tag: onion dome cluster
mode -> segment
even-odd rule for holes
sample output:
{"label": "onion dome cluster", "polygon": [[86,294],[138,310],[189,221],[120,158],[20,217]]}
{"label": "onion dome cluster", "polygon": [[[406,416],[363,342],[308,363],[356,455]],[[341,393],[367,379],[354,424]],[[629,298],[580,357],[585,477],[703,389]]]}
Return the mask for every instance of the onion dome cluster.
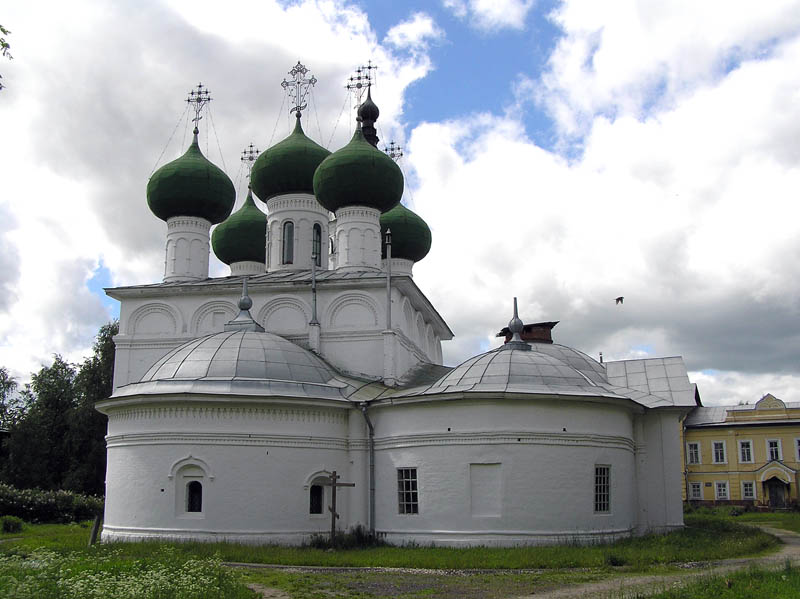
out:
{"label": "onion dome cluster", "polygon": [[264,202],[277,195],[292,193],[313,193],[313,179],[315,170],[331,153],[304,134],[298,114],[294,130],[289,136],[261,154],[253,165],[251,173],[251,183],[254,193]]}
{"label": "onion dome cluster", "polygon": [[243,206],[215,228],[212,234],[212,246],[215,254],[224,263],[230,265],[236,262],[248,261],[265,263],[266,259],[265,243],[267,222],[267,217],[255,204],[251,191],[249,190]]}
{"label": "onion dome cluster", "polygon": [[[421,260],[427,255],[431,248],[432,238],[430,229],[423,219],[415,213],[401,204],[380,215],[381,238],[385,240],[386,231],[391,229],[392,237],[392,258],[400,258],[417,262]],[[382,249],[382,257],[386,259],[386,247],[384,242]]]}
{"label": "onion dome cluster", "polygon": [[403,175],[398,165],[388,156],[369,143],[365,138],[361,128],[357,128],[350,142],[345,146],[327,157],[319,166],[314,174],[313,181],[314,194],[321,205],[332,213],[345,206],[362,206],[371,207],[383,212],[390,210],[400,202],[404,186]]}
{"label": "onion dome cluster", "polygon": [[157,217],[165,221],[175,216],[189,216],[203,218],[214,224],[221,222],[231,213],[235,200],[235,188],[229,177],[202,154],[197,140],[196,129],[195,138],[189,148],[182,156],[158,169],[151,177],[148,183],[146,193],[149,208]]}

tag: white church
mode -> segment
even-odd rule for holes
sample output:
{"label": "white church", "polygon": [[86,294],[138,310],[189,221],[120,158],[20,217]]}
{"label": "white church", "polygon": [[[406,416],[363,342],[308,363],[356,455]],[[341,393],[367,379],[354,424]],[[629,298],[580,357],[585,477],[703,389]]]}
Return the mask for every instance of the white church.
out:
{"label": "white church", "polygon": [[[251,191],[240,209],[232,213],[236,191],[227,175],[202,155],[196,136],[184,155],[155,171],[147,186],[147,206],[167,224],[163,282],[106,290],[121,306],[112,397],[96,405],[108,417],[106,503],[102,537],[105,541],[157,539],[299,544],[330,528],[332,491],[336,492],[337,529],[362,525],[388,542],[451,545],[513,545],[607,540],[682,527],[680,424],[698,401],[681,357],[599,363],[580,351],[552,342],[552,323],[523,325],[514,310],[504,344],[454,367],[443,366],[441,345],[454,334],[414,280],[412,267],[431,250],[431,232],[423,220],[400,203],[404,185],[402,170],[377,145],[375,122],[380,114],[368,90],[351,142],[331,154],[303,133],[298,97],[294,133],[260,154],[252,164]],[[209,279],[210,249],[230,268],[230,276]],[[510,305],[497,306],[498,329],[512,313]],[[331,472],[353,486],[331,487]],[[291,73],[298,82],[307,71],[299,64]],[[194,91],[198,116],[203,93]]]}

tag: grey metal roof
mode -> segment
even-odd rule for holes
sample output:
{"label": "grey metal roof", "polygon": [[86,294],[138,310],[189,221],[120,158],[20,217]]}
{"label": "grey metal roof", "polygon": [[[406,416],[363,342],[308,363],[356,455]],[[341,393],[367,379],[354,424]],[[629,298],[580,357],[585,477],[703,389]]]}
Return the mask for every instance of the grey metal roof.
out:
{"label": "grey metal roof", "polygon": [[681,357],[666,357],[605,362],[605,365],[609,383],[649,394],[663,399],[675,405],[681,405],[692,406],[696,405],[695,396],[695,388],[689,380],[685,365]]}
{"label": "grey metal roof", "polygon": [[[729,412],[752,412],[757,410],[755,404],[749,404],[745,405],[725,406],[698,407],[689,414],[685,420],[684,424],[690,427],[713,426],[731,425],[732,426],[746,426],[793,423],[797,425],[800,420],[796,419],[783,419],[779,418],[726,421]],[[787,409],[795,409],[800,408],[800,402],[785,403]]]}
{"label": "grey metal roof", "polygon": [[630,388],[610,382],[602,365],[583,353],[560,344],[531,343],[531,351],[496,349],[469,359],[435,382],[399,391],[391,395],[392,399],[455,393],[503,393],[552,396],[597,397],[616,399],[629,399],[647,408],[694,406],[694,397],[688,404],[688,395],[657,395],[646,390]]}
{"label": "grey metal roof", "polygon": [[229,332],[208,335],[192,340],[171,351],[152,366],[139,382],[119,388],[112,398],[143,394],[181,393],[230,394],[234,393],[328,398],[344,398],[354,391],[355,387],[318,356],[281,337],[270,333],[251,331]]}

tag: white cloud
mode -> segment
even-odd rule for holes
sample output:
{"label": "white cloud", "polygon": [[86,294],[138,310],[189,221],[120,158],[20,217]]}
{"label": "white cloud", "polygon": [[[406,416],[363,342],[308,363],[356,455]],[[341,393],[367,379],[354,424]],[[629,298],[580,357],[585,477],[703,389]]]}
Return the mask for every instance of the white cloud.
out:
{"label": "white cloud", "polygon": [[493,32],[505,29],[515,29],[520,30],[525,29],[525,22],[528,14],[534,5],[534,0],[441,0],[444,7],[452,11],[456,17],[469,20],[470,24],[479,29]]}
{"label": "white cloud", "polygon": [[[523,321],[562,320],[554,332],[555,340],[610,359],[682,354],[693,371],[715,369],[728,374],[699,380],[702,395],[714,401],[758,397],[775,385],[773,392],[789,401],[800,401],[790,382],[798,378],[794,347],[800,346],[800,210],[795,197],[800,184],[800,90],[800,27],[792,36],[784,35],[767,51],[742,52],[739,66],[706,80],[690,79],[669,102],[655,102],[644,118],[622,108],[614,117],[589,112],[580,155],[569,159],[537,146],[524,136],[522,122],[486,114],[456,121],[421,125],[411,133],[406,157],[419,179],[414,208],[430,224],[434,234],[432,254],[416,267],[416,279],[450,323],[460,323],[456,334],[471,341],[445,347],[446,360],[454,364],[475,353],[478,339],[488,345],[511,316],[511,297],[519,296]],[[745,27],[739,37],[746,41],[755,35]],[[620,294],[627,298],[621,307],[612,302]],[[785,29],[777,23],[773,38]]]}
{"label": "white cloud", "polygon": [[800,375],[780,375],[776,374],[746,375],[735,372],[712,372],[690,372],[690,379],[697,384],[700,390],[702,403],[706,406],[723,405],[753,404],[769,392],[776,397],[785,401],[799,401],[797,390],[800,386]]}
{"label": "white cloud", "polygon": [[770,54],[772,46],[796,35],[800,22],[800,2],[792,0],[770,2],[756,7],[746,0],[687,3],[680,0],[656,0],[645,2],[626,0],[609,4],[586,0],[565,0],[550,16],[564,32],[549,60],[549,69],[542,78],[542,99],[562,130],[569,135],[585,133],[596,114],[642,116],[654,105],[671,106],[701,85],[713,85],[721,79],[732,65],[743,59],[756,59]]}
{"label": "white cloud", "polygon": [[[226,158],[228,172],[243,193],[245,180],[236,176],[239,152],[251,141],[263,149],[287,135],[294,120],[285,110],[279,115],[283,91],[279,85],[293,65],[301,59],[319,80],[303,119],[307,133],[322,144],[337,148],[349,140],[356,121],[345,100],[344,82],[355,68],[370,59],[381,66],[380,79],[373,95],[380,106],[382,133],[392,137],[401,127],[404,89],[426,74],[432,66],[423,48],[398,56],[392,46],[379,44],[363,9],[341,1],[309,0],[293,3],[252,1],[240,3],[235,11],[214,2],[167,2],[103,5],[88,1],[49,5],[46,16],[33,5],[18,4],[6,11],[3,23],[12,29],[15,60],[2,63],[5,88],[0,94],[1,163],[3,168],[0,238],[0,288],[6,290],[0,303],[0,363],[24,379],[57,352],[74,361],[87,354],[98,328],[110,317],[97,296],[88,291],[87,282],[101,263],[110,270],[113,285],[157,282],[162,278],[165,225],[148,211],[145,199],[146,182],[173,129],[175,133],[159,165],[180,156],[188,142],[185,122],[176,126],[188,90],[200,80],[213,91],[212,115],[201,122],[201,146],[209,158],[221,166]],[[211,273],[227,271],[215,265]]]}
{"label": "white cloud", "polygon": [[427,49],[430,43],[443,39],[444,33],[436,24],[434,20],[427,14],[418,12],[414,14],[407,20],[397,24],[388,31],[384,41],[399,49],[407,49],[413,52]]}

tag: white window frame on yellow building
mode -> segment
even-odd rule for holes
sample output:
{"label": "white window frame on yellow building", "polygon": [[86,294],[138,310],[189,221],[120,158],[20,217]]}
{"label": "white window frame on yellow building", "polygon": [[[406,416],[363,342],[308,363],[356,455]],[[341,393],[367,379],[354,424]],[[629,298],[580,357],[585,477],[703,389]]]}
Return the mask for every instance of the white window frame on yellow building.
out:
{"label": "white window frame on yellow building", "polygon": [[[766,450],[767,462],[775,460],[782,461],[783,458],[782,453],[782,446],[780,438],[769,438],[765,440]],[[775,458],[772,457],[770,443],[774,442],[777,444],[777,457]]]}
{"label": "white window frame on yellow building", "polygon": [[[741,496],[742,500],[757,500],[758,494],[756,481],[752,480],[746,481],[741,481],[740,485],[741,487]],[[752,484],[753,488],[753,492],[752,496],[745,496],[745,484]]]}
{"label": "white window frame on yellow building", "polygon": [[[690,481],[689,486],[689,499],[695,501],[703,501],[703,486],[702,482]],[[700,490],[696,496],[693,491],[695,487]]]}
{"label": "white window frame on yellow building", "polygon": [[795,451],[795,460],[799,462],[800,462],[800,437],[796,438],[795,439],[795,445],[794,443]]}
{"label": "white window frame on yellow building", "polygon": [[[727,464],[727,451],[726,444],[725,440],[712,440],[711,448],[712,450],[712,464]],[[722,446],[723,461],[717,461],[716,446],[719,442]]]}
{"label": "white window frame on yellow building", "polygon": [[[754,463],[753,457],[754,450],[753,443],[751,439],[739,439],[738,442],[738,457],[739,463]],[[750,460],[742,460],[742,447],[746,442],[748,445],[748,452],[750,456]]]}
{"label": "white window frame on yellow building", "polygon": [[[714,481],[714,492],[715,500],[730,500],[730,488],[729,483],[726,479],[725,481]],[[720,489],[720,485],[724,485],[725,493],[724,497],[720,496],[719,489]]]}
{"label": "white window frame on yellow building", "polygon": [[[687,464],[693,465],[702,464],[702,457],[701,446],[700,442],[686,442],[686,448]],[[691,447],[695,445],[697,450],[696,453],[697,457],[697,461],[692,461],[691,456],[692,456]]]}

